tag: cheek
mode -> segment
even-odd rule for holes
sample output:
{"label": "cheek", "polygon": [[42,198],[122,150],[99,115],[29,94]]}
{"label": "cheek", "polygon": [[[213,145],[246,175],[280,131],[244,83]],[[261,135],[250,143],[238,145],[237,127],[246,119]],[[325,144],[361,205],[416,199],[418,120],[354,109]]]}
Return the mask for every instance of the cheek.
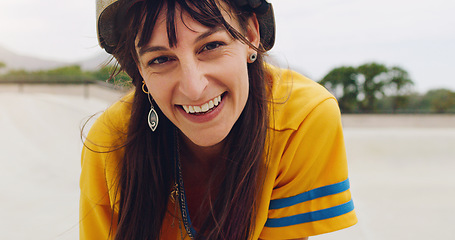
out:
{"label": "cheek", "polygon": [[226,80],[230,82],[231,86],[230,85],[231,90],[237,91],[236,96],[238,94],[239,104],[245,104],[247,100],[249,92],[249,81],[247,63],[246,59],[243,54],[239,54],[236,58],[231,60],[228,64],[221,65],[225,75],[223,76],[228,76]]}
{"label": "cheek", "polygon": [[242,99],[246,99],[248,97],[249,87],[249,81],[248,70],[246,61],[240,63],[237,69],[238,69],[238,71],[234,71],[238,74],[242,74],[236,77],[239,79],[237,84],[239,89],[240,94]]}
{"label": "cheek", "polygon": [[158,77],[154,76],[156,77],[148,77],[144,78],[144,80],[147,84],[150,93],[153,99],[153,100],[158,106],[165,114],[168,112],[171,105],[171,98],[172,90],[171,92],[172,87],[169,83],[169,81],[163,81]]}
{"label": "cheek", "polygon": [[174,106],[172,103],[172,98],[171,94],[167,94],[170,92],[165,90],[158,88],[157,87],[158,91],[150,91],[153,101],[154,108],[159,108],[162,113],[169,119],[173,119],[174,114],[175,116],[174,110]]}
{"label": "cheek", "polygon": [[153,99],[160,108],[160,109],[165,110],[162,108],[166,108],[170,103],[171,96],[168,94],[170,91],[162,86],[156,85],[150,92]]}
{"label": "cheek", "polygon": [[243,102],[243,104],[246,104],[247,98],[248,100],[249,90],[249,81],[248,74],[242,81],[240,85],[241,94],[241,98]]}

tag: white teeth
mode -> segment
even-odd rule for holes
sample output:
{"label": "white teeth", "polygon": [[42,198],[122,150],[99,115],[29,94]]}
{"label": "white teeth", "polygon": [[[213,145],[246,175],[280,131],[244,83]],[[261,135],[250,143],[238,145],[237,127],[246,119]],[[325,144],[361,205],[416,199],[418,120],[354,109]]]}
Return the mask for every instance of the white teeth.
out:
{"label": "white teeth", "polygon": [[187,113],[189,113],[189,107],[184,105],[182,105],[182,106],[186,112]]}
{"label": "white teeth", "polygon": [[221,101],[221,95],[217,97],[216,97],[208,102],[200,106],[194,106],[186,105],[182,105],[183,109],[188,113],[203,113],[208,111],[216,106],[218,106]]}
{"label": "white teeth", "polygon": [[209,106],[208,103],[206,103],[202,105],[201,108],[202,111],[205,112],[209,110]]}

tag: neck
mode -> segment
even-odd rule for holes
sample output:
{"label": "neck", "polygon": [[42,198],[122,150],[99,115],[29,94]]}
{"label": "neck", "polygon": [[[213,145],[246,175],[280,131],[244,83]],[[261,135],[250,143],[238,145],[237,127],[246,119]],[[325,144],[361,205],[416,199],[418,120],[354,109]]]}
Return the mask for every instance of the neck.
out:
{"label": "neck", "polygon": [[222,154],[224,146],[224,141],[212,146],[205,147],[196,145],[188,138],[185,135],[181,134],[181,139],[182,147],[181,152],[182,160],[194,166],[198,166],[206,168],[211,168],[215,167],[218,162],[222,159]]}

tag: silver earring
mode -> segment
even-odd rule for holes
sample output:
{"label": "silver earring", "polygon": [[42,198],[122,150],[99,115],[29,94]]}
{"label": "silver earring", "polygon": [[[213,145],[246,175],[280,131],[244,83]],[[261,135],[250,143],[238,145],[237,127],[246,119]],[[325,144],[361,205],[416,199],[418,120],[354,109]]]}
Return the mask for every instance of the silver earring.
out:
{"label": "silver earring", "polygon": [[153,106],[153,104],[150,97],[150,94],[148,94],[148,98],[151,105],[151,108],[148,115],[148,124],[151,130],[154,132],[157,128],[159,120],[158,115]]}
{"label": "silver earring", "polygon": [[251,55],[250,53],[249,59],[252,64],[257,58],[257,53],[252,53]]}

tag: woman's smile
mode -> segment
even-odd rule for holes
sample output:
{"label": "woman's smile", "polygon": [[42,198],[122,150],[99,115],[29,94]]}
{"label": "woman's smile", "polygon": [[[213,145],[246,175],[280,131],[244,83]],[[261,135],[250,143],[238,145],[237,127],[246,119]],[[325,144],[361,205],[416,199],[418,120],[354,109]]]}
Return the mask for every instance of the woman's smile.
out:
{"label": "woman's smile", "polygon": [[203,123],[208,122],[215,119],[223,109],[224,103],[223,99],[225,94],[222,94],[205,103],[199,106],[185,105],[181,105],[179,108],[182,115],[187,119],[192,122],[197,123]]}
{"label": "woman's smile", "polygon": [[222,99],[221,95],[220,95],[203,104],[198,106],[194,105],[182,105],[182,108],[189,114],[199,115],[207,113],[211,111],[217,107],[221,101]]}

